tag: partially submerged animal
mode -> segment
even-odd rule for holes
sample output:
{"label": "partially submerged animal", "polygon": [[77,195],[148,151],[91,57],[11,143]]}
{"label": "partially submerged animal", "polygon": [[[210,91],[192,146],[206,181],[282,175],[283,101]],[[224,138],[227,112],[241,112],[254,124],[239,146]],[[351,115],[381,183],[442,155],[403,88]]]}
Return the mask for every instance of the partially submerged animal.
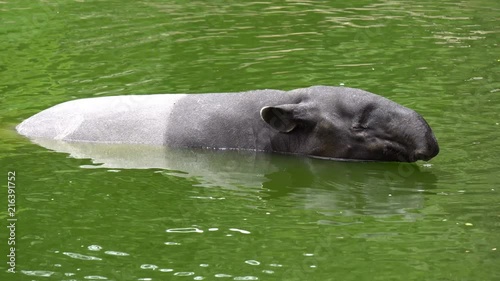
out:
{"label": "partially submerged animal", "polygon": [[259,90],[235,93],[133,95],[88,98],[69,101],[56,105],[29,118],[16,127],[19,133],[33,139],[53,139],[72,142],[116,143],[162,145],[173,147],[248,150],[297,154],[321,157],[343,159],[412,162],[419,160],[429,160],[438,154],[439,146],[429,125],[418,113],[383,97],[358,89],[342,87],[314,86],[290,91],[270,90]]}

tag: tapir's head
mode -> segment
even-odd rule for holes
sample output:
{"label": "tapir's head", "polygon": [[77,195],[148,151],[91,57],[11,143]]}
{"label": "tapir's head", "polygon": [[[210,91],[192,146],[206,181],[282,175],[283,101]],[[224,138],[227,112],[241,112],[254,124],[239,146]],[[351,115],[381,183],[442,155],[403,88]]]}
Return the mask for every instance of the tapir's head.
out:
{"label": "tapir's head", "polygon": [[357,89],[325,87],[314,87],[295,91],[307,91],[298,96],[297,103],[262,107],[261,114],[262,119],[272,127],[295,141],[295,150],[303,154],[324,157],[365,160],[413,162],[419,160],[429,160],[438,154],[439,146],[431,129],[425,120],[416,112],[380,96]]}

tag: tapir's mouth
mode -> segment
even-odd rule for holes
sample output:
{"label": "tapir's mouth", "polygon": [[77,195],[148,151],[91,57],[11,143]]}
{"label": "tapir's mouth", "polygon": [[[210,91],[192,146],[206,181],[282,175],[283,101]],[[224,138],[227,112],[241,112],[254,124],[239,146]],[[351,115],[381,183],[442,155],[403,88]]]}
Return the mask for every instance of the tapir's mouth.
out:
{"label": "tapir's mouth", "polygon": [[388,145],[386,145],[383,151],[385,159],[390,161],[407,162],[414,162],[418,159],[414,159],[414,158],[408,151],[404,146],[396,142],[392,142]]}
{"label": "tapir's mouth", "polygon": [[397,142],[393,142],[389,145],[384,148],[384,155],[387,157],[392,159],[392,161],[407,162],[415,162],[419,160],[428,161],[434,157],[439,153],[439,147],[434,137],[430,142],[425,145],[424,148],[413,149],[409,149]]}
{"label": "tapir's mouth", "polygon": [[411,148],[404,144],[400,142],[396,141],[390,141],[386,140],[383,150],[383,156],[384,160],[390,161],[405,162],[414,162],[418,160],[425,160],[422,155],[416,152],[415,149]]}

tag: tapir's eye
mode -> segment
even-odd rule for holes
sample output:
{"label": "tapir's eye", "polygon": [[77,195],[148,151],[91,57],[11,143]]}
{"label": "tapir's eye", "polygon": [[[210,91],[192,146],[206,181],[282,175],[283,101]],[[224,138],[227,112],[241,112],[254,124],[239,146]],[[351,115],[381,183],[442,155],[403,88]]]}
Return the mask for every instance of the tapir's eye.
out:
{"label": "tapir's eye", "polygon": [[352,130],[357,131],[362,131],[367,129],[367,127],[360,124],[356,124],[352,126]]}

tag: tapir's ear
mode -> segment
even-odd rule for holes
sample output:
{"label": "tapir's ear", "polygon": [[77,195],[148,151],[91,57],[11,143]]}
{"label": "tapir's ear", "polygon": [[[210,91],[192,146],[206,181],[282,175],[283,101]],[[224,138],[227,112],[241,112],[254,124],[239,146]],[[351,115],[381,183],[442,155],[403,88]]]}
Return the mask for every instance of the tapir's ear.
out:
{"label": "tapir's ear", "polygon": [[262,108],[260,112],[261,118],[268,124],[275,129],[281,132],[286,133],[290,132],[296,127],[298,122],[297,116],[297,108],[300,106],[296,104],[283,104],[285,105],[273,106],[267,106]]}

